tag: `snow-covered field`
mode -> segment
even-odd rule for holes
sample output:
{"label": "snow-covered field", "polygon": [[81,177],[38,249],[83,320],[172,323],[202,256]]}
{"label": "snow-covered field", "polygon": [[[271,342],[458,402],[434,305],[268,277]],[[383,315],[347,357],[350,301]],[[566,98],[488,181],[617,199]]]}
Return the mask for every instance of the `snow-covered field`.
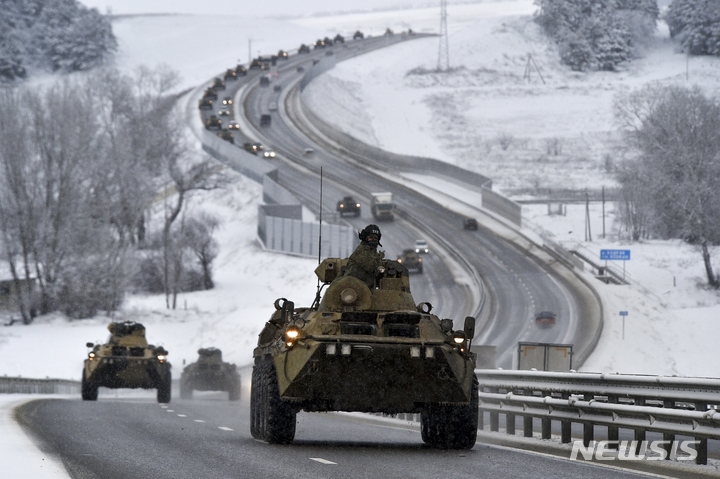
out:
{"label": "snow-covered field", "polygon": [[[554,51],[531,21],[533,0],[518,0],[449,6],[451,74],[407,75],[417,67],[429,69],[436,65],[437,39],[415,40],[346,62],[316,82],[326,94],[307,94],[313,107],[368,142],[395,151],[436,157],[491,176],[500,192],[524,197],[534,188],[612,186],[612,178],[605,167],[607,153],[620,160],[611,113],[612,95],[650,81],[685,82],[685,57],[675,54],[661,27],[647,56],[618,73],[572,73],[558,64]],[[715,324],[720,309],[718,292],[706,290],[699,253],[679,242],[626,243],[619,239],[612,205],[607,205],[607,239],[600,239],[602,220],[598,204],[592,210],[593,241],[584,241],[584,207],[570,204],[567,216],[548,216],[545,205],[525,207],[526,234],[541,241],[541,235],[559,242],[576,241],[597,254],[601,248],[631,249],[633,258],[624,265],[628,274],[644,288],[596,285],[606,302],[606,325],[598,348],[585,365],[584,370],[703,376],[718,376],[718,367],[704,357],[720,336]],[[272,303],[279,295],[291,298],[298,304],[309,304],[314,296],[313,260],[287,257],[263,252],[254,237],[260,186],[241,176],[229,189],[194,196],[190,208],[209,208],[224,221],[217,237],[222,249],[215,265],[216,290],[180,295],[178,310],[167,310],[163,296],[131,296],[115,319],[137,320],[146,324],[150,341],[163,344],[178,369],[184,360],[193,360],[199,346],[214,345],[223,349],[228,360],[244,365],[250,362],[254,339],[272,310]],[[248,38],[252,39],[253,50],[269,53],[341,31],[346,34],[358,28],[379,35],[388,25],[397,31],[409,26],[418,31],[438,29],[439,9],[421,8],[401,12],[389,11],[332,16],[307,16],[293,20],[265,18],[251,22],[241,17],[189,15],[121,18],[113,24],[120,43],[118,66],[125,69],[164,62],[181,73],[183,89],[202,83],[240,60],[247,61]],[[0,374],[79,379],[86,341],[104,340],[109,317],[71,322],[57,316],[38,318],[32,326],[0,327]],[[688,82],[717,92],[720,78],[718,59],[691,58]],[[536,73],[522,77],[530,53],[543,74],[544,85]],[[547,141],[557,138],[563,146],[558,157],[546,154]],[[52,362],[40,355],[28,356],[27,351],[53,351]],[[505,151],[498,140],[503,134],[513,139]],[[623,334],[619,311],[629,311]],[[459,201],[449,206],[462,210],[470,207]],[[430,188],[434,180],[416,178]]]}

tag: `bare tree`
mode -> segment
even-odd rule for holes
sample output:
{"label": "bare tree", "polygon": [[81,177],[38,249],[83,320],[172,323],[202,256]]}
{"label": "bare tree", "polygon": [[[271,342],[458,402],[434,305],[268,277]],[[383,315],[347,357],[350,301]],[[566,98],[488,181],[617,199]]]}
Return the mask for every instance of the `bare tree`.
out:
{"label": "bare tree", "polygon": [[716,100],[706,97],[698,87],[690,89],[676,86],[651,87],[619,97],[615,104],[616,115],[638,153],[635,168],[639,175],[619,179],[638,191],[652,208],[652,230],[660,236],[681,238],[700,247],[708,282],[712,287],[719,288],[720,283],[714,273],[711,261],[710,248],[720,242],[720,190],[717,186],[717,180],[720,176],[720,106]]}
{"label": "bare tree", "polygon": [[197,217],[186,222],[184,235],[186,244],[190,250],[195,256],[201,269],[203,277],[203,287],[207,290],[211,289],[215,286],[212,277],[212,264],[218,253],[218,246],[212,235],[218,224],[218,220],[207,214],[202,214]]}

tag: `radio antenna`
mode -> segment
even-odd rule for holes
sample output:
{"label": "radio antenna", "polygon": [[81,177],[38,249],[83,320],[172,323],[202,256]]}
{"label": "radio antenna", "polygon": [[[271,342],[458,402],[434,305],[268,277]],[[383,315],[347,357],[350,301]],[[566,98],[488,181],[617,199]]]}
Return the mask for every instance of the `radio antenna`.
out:
{"label": "radio antenna", "polygon": [[320,170],[320,201],[319,224],[319,236],[318,259],[318,265],[320,264],[321,260],[322,233],[322,220],[323,198],[323,168],[321,165]]}
{"label": "radio antenna", "polygon": [[[322,214],[323,192],[323,170],[321,165],[320,170],[320,198],[319,221],[319,232],[318,255],[318,266],[321,262],[322,232]],[[311,309],[319,308],[321,288],[320,279],[318,276],[317,285],[316,296]]]}

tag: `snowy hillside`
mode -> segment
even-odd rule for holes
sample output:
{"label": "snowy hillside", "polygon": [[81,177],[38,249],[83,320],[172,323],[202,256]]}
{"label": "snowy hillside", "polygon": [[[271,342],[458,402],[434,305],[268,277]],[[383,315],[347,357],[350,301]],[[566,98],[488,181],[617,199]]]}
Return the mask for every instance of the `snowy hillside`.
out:
{"label": "snowy hillside", "polygon": [[[605,154],[619,161],[610,109],[614,92],[652,81],[684,81],[685,61],[661,35],[647,57],[619,73],[573,74],[562,67],[530,18],[534,8],[531,0],[464,4],[449,7],[450,59],[458,69],[449,75],[406,75],[410,70],[436,66],[437,39],[416,40],[346,62],[318,81],[310,98],[315,109],[370,143],[395,151],[436,157],[491,176],[500,190],[515,197],[537,188],[612,185],[612,180],[605,167]],[[608,239],[600,240],[601,220],[599,205],[592,205],[593,242],[584,242],[584,208],[568,204],[568,216],[547,216],[546,206],[526,207],[527,235],[551,234],[556,241],[579,241],[596,252],[605,247],[632,249],[633,256],[626,266],[629,274],[653,293],[648,295],[635,288],[597,285],[606,303],[606,327],[598,350],[585,365],[587,370],[718,376],[718,369],[703,356],[720,338],[714,322],[720,312],[717,292],[701,290],[702,272],[699,254],[684,245],[672,242],[637,245],[618,243],[612,209],[607,212]],[[221,253],[215,264],[216,290],[180,295],[178,310],[166,310],[163,296],[132,296],[115,319],[139,320],[146,325],[150,341],[165,345],[177,370],[203,346],[213,345],[222,348],[228,361],[249,364],[255,337],[272,311],[272,301],[283,295],[300,304],[310,304],[314,295],[313,269],[316,261],[264,253],[255,238],[257,207],[260,201],[260,186],[238,175],[231,189],[194,196],[190,207],[211,209],[225,221],[217,236]],[[393,11],[334,16],[310,16],[289,20],[200,15],[127,17],[115,21],[113,27],[120,43],[119,65],[123,70],[165,62],[182,76],[181,90],[200,84],[248,56],[248,39],[252,40],[252,55],[291,48],[337,31],[350,32],[358,28],[378,35],[387,27],[437,31],[438,8],[419,8],[401,12]],[[78,379],[87,341],[106,339],[108,318],[71,322],[54,317],[38,319],[32,326],[0,327],[0,374]],[[690,60],[690,79],[711,91],[718,90],[717,59]],[[53,361],[28,361],[25,352],[32,350],[54,350]],[[529,52],[547,83],[543,84],[536,72],[522,80]],[[450,207],[466,210],[473,199],[455,190],[461,201],[447,201]],[[547,140],[559,139],[563,150],[557,157],[547,154]],[[629,311],[623,340],[619,310]],[[513,139],[505,151],[500,144],[502,134]],[[433,188],[433,179],[419,179],[418,184]],[[355,132],[351,124],[364,125]]]}

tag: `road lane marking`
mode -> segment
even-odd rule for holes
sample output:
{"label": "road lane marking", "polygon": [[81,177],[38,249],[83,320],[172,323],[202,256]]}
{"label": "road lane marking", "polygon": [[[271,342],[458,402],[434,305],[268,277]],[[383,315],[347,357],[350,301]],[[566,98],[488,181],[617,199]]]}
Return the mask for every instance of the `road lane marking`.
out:
{"label": "road lane marking", "polygon": [[233,429],[228,427],[220,426],[218,428],[225,431],[233,431]]}
{"label": "road lane marking", "polygon": [[200,420],[196,419],[196,420],[193,421],[195,422],[202,423],[206,422],[204,420]]}
{"label": "road lane marking", "polygon": [[171,413],[175,412],[174,410],[168,409],[167,408],[166,412]]}
{"label": "road lane marking", "polygon": [[187,417],[187,415],[182,414],[178,414],[178,417]]}
{"label": "road lane marking", "polygon": [[334,465],[338,464],[337,463],[321,458],[308,458],[311,460],[322,463],[323,464]]}

